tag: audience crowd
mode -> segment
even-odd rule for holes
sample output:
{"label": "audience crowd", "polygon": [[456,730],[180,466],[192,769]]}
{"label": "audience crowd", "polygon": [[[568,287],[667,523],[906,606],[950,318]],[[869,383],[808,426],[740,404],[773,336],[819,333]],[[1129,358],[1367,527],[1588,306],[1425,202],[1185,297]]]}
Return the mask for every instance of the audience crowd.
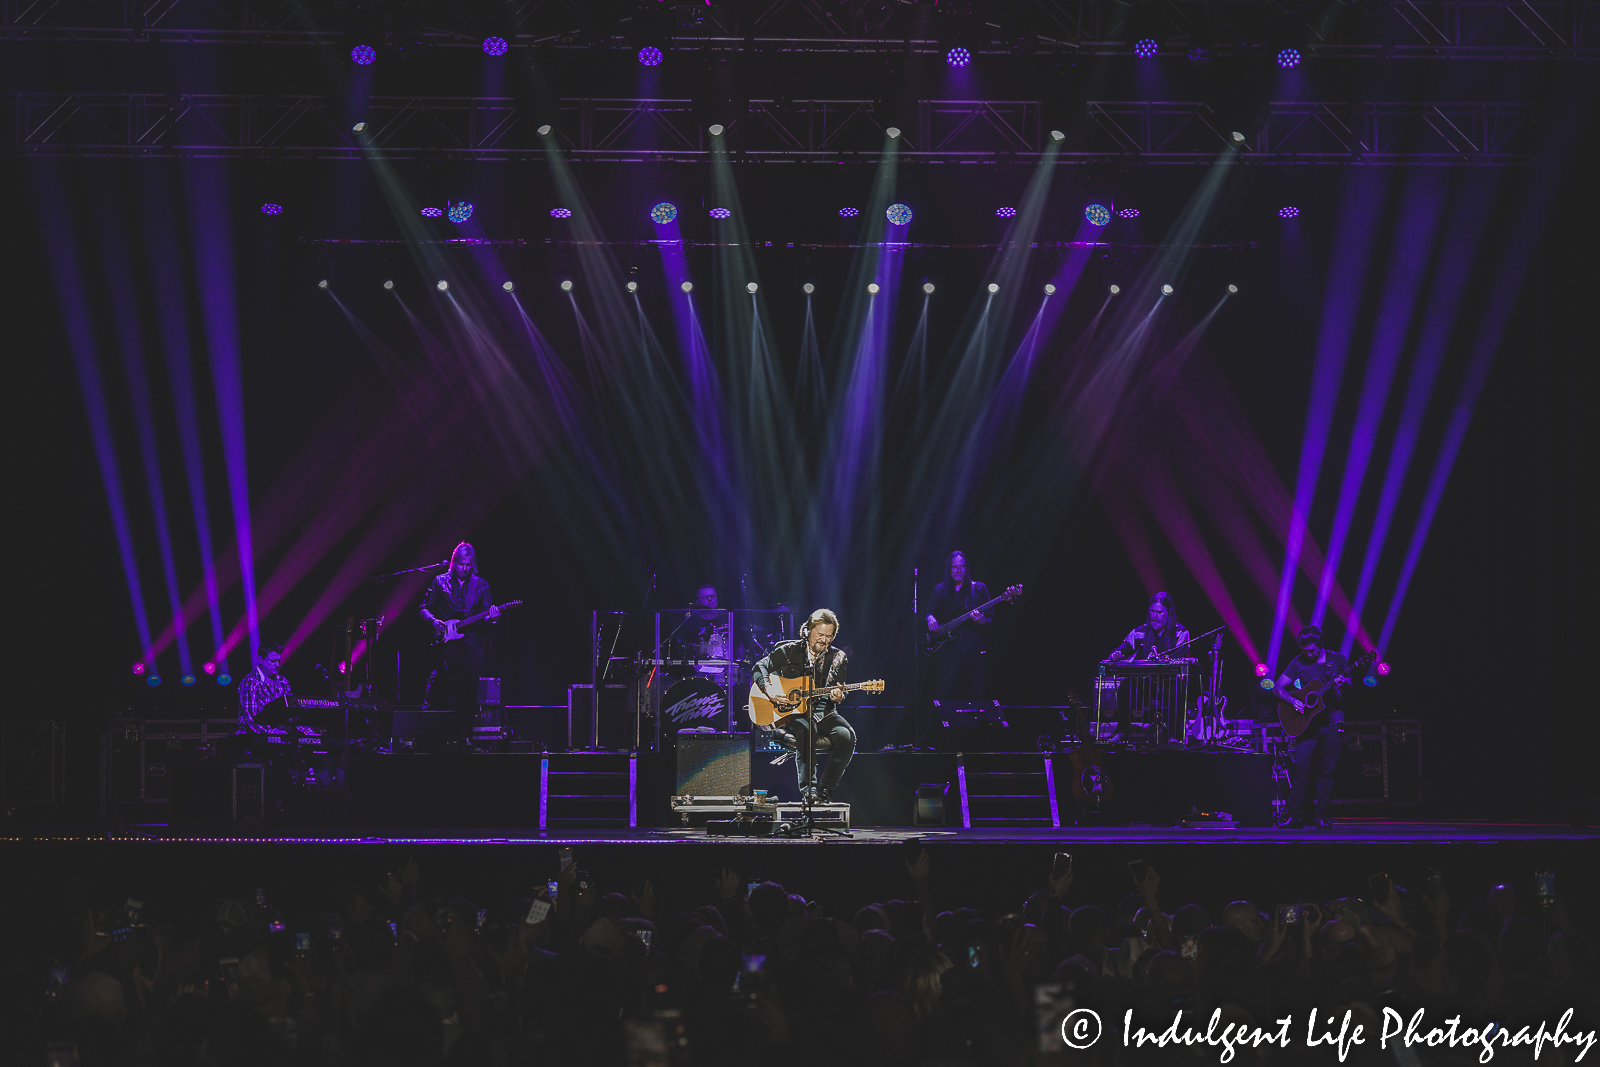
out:
{"label": "audience crowd", "polygon": [[[53,958],[8,960],[1,1003],[5,1062],[89,1067],[157,1064],[276,1065],[866,1065],[1220,1062],[1217,1048],[1123,1049],[1121,1020],[1130,1008],[1139,1024],[1163,1030],[1178,1012],[1204,1027],[1211,1015],[1267,1027],[1293,1013],[1297,1047],[1242,1049],[1234,1057],[1243,1063],[1338,1063],[1336,1049],[1299,1047],[1306,1010],[1349,1011],[1377,1035],[1384,1007],[1446,1019],[1552,1023],[1569,1007],[1592,1028],[1600,1001],[1592,942],[1558,897],[1531,901],[1506,884],[1460,907],[1435,874],[1425,889],[1408,889],[1377,877],[1369,894],[1298,905],[1239,900],[1212,911],[1162,898],[1160,871],[1135,863],[1123,898],[1091,903],[1074,892],[1071,858],[1060,858],[1001,915],[959,906],[961,876],[953,850],[935,858],[913,842],[904,855],[904,895],[840,915],[773,882],[747,883],[731,868],[706,873],[702,903],[681,886],[666,892],[645,876],[620,885],[600,885],[574,861],[537,898],[509,899],[484,885],[481,900],[428,893],[424,872],[410,860],[381,887],[329,886],[321,913],[283,914],[264,893],[246,893],[189,916],[162,915],[157,903],[118,899],[87,907]],[[1087,1006],[1103,1017],[1108,1035],[1085,1052],[1062,1049],[1061,1018]],[[1479,1049],[1420,1048],[1392,1056],[1398,1065],[1479,1062]],[[1375,1062],[1371,1041],[1346,1062]],[[1572,1063],[1572,1047],[1545,1057]]]}

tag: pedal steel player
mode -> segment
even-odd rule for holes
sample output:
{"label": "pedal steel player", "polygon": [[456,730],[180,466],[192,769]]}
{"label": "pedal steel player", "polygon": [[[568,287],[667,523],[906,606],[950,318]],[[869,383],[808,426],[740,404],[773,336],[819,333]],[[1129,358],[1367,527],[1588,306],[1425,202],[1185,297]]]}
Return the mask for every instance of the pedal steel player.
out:
{"label": "pedal steel player", "polygon": [[[1297,829],[1306,828],[1333,829],[1328,815],[1335,770],[1343,747],[1344,714],[1342,704],[1345,689],[1350,683],[1348,661],[1344,655],[1323,649],[1321,628],[1309,624],[1298,631],[1297,640],[1302,653],[1289,662],[1276,682],[1278,696],[1302,713],[1307,709],[1295,694],[1307,686],[1328,678],[1335,681],[1323,691],[1324,709],[1313,721],[1312,726],[1294,743],[1287,827]],[[1307,799],[1312,801],[1312,811],[1307,811]]]}
{"label": "pedal steel player", "polygon": [[[1106,663],[1114,663],[1129,660],[1136,662],[1156,660],[1166,653],[1190,640],[1190,633],[1178,619],[1175,606],[1168,592],[1162,591],[1150,596],[1146,623],[1130,631],[1121,644],[1108,655]],[[1128,689],[1124,685],[1118,696],[1119,731],[1114,740],[1130,736],[1131,718],[1134,710]],[[1163,712],[1169,715],[1180,709],[1162,708]]]}
{"label": "pedal steel player", "polygon": [[802,639],[782,642],[753,667],[752,682],[776,702],[784,701],[783,691],[773,678],[810,678],[812,689],[830,691],[829,696],[817,698],[806,715],[794,715],[773,728],[786,734],[796,745],[798,778],[802,796],[812,791],[816,767],[805,759],[812,746],[807,730],[830,742],[830,757],[825,771],[812,796],[813,802],[828,803],[853,755],[857,734],[837,710],[847,695],[842,687],[848,683],[845,652],[831,647],[839,628],[837,616],[825,607],[813,611],[801,629]]}

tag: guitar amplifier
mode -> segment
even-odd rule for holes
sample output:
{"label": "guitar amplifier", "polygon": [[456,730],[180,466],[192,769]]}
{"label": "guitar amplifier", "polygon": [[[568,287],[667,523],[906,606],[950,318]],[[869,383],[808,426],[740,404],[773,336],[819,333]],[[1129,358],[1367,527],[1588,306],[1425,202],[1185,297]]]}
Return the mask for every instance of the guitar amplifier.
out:
{"label": "guitar amplifier", "polygon": [[676,740],[675,783],[674,796],[729,796],[749,794],[751,787],[751,744],[749,735],[741,733],[679,733]]}

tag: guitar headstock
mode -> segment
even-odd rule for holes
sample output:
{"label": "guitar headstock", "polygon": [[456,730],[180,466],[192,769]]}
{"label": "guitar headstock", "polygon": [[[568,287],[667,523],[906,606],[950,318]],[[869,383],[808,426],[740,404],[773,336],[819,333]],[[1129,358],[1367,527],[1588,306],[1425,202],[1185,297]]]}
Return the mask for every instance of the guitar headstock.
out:
{"label": "guitar headstock", "polygon": [[1003,595],[1003,599],[1009,601],[1017,599],[1022,595],[1023,589],[1023,584],[1018,584],[1007,587]]}
{"label": "guitar headstock", "polygon": [[885,682],[881,679],[877,679],[862,683],[861,689],[865,692],[880,693],[884,691],[885,687]]}

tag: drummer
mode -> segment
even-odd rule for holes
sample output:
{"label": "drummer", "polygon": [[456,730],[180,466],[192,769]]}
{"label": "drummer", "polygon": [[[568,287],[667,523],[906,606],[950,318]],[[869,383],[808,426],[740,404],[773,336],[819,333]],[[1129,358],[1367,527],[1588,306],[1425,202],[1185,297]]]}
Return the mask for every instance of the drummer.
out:
{"label": "drummer", "polygon": [[[687,643],[693,647],[695,659],[726,660],[728,653],[728,628],[726,611],[718,610],[719,594],[713,585],[706,583],[697,588],[695,601],[696,609],[687,629],[691,631]],[[723,676],[727,670],[726,665],[702,664],[696,667],[698,673],[713,676]]]}

